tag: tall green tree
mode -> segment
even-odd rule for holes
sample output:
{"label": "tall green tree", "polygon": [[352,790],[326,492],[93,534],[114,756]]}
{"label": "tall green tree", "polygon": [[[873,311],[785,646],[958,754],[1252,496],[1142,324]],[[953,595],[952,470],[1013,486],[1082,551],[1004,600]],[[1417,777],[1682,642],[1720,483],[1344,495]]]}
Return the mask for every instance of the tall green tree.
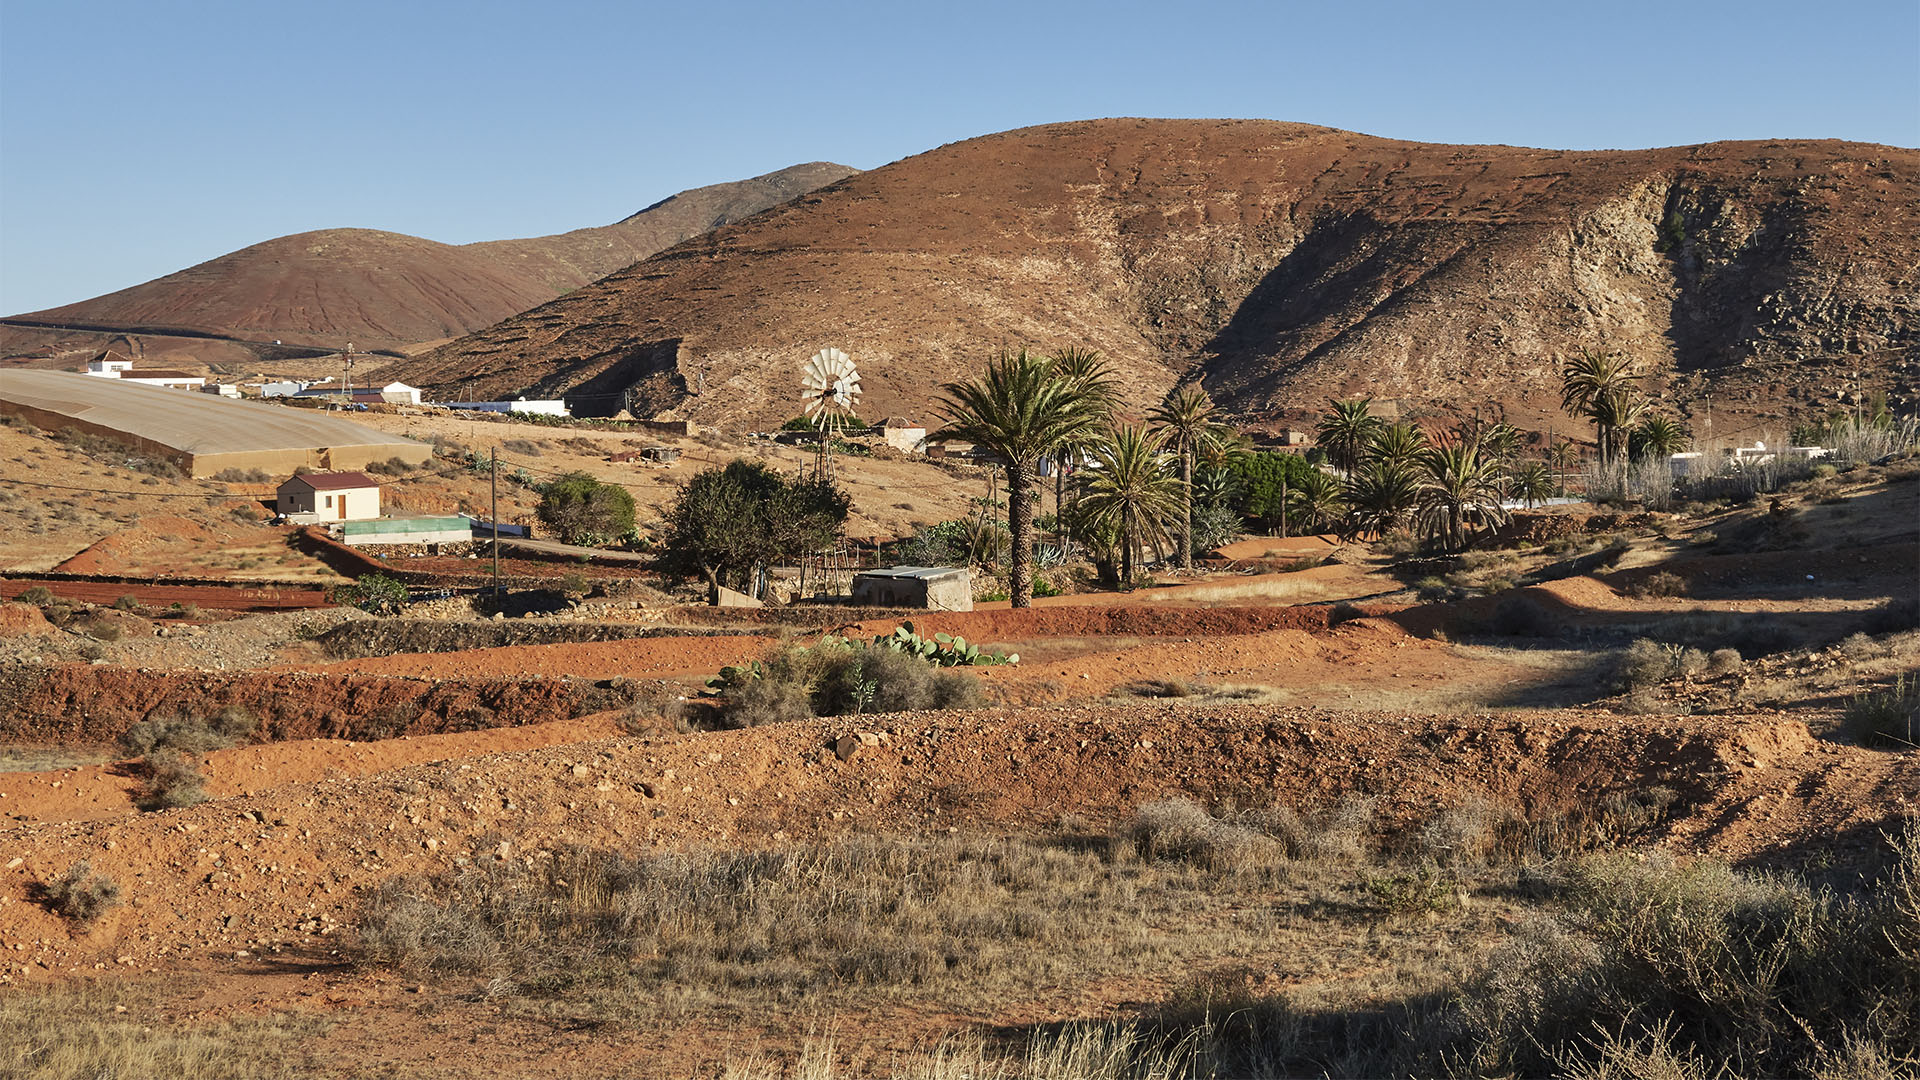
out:
{"label": "tall green tree", "polygon": [[1082,383],[1063,376],[1053,361],[1021,351],[995,357],[977,379],[945,384],[939,406],[948,423],[939,435],[969,441],[998,458],[1007,474],[1009,529],[1012,539],[1009,593],[1014,608],[1032,605],[1032,546],[1033,490],[1041,457],[1056,453],[1061,446],[1099,428],[1108,414],[1103,401]]}
{"label": "tall green tree", "polygon": [[1177,545],[1182,570],[1192,571],[1192,492],[1195,460],[1200,445],[1210,434],[1215,406],[1203,388],[1195,387],[1170,394],[1150,415],[1150,419],[1176,457],[1185,504],[1178,523]]}
{"label": "tall green tree", "polygon": [[[1080,347],[1067,347],[1054,352],[1049,358],[1059,376],[1069,384],[1090,397],[1099,408],[1109,414],[1119,405],[1119,383],[1111,368],[1097,351]],[[1066,491],[1066,476],[1077,468],[1100,435],[1099,427],[1095,427],[1079,435],[1067,438],[1050,456],[1054,463],[1056,528],[1062,527],[1063,515],[1062,506]]]}
{"label": "tall green tree", "polygon": [[828,480],[785,476],[763,462],[738,459],[725,466],[702,470],[682,485],[668,509],[662,555],[655,561],[656,568],[671,575],[701,575],[712,591],[723,584],[746,590],[762,569],[795,559],[833,543],[847,518],[851,499]]}
{"label": "tall green tree", "polygon": [[1620,354],[1583,349],[1578,355],[1565,361],[1562,370],[1562,406],[1573,416],[1587,418],[1594,423],[1603,467],[1624,454],[1624,432],[1632,427],[1645,407],[1636,385],[1642,377],[1634,368],[1633,360]]}
{"label": "tall green tree", "polygon": [[585,472],[573,472],[561,476],[540,487],[541,499],[536,510],[540,521],[566,544],[595,545],[615,542],[632,534],[635,527],[635,505],[631,494],[623,486],[601,482]]}
{"label": "tall green tree", "polygon": [[1255,452],[1240,455],[1231,462],[1230,469],[1241,480],[1242,494],[1236,506],[1245,517],[1259,520],[1265,528],[1270,530],[1283,523],[1288,512],[1291,491],[1318,471],[1300,455],[1289,453]]}
{"label": "tall green tree", "polygon": [[1169,526],[1175,526],[1189,507],[1185,483],[1168,474],[1164,435],[1131,423],[1112,429],[1093,451],[1094,462],[1082,501],[1093,518],[1112,523],[1120,537],[1122,582],[1133,581],[1137,554],[1145,544],[1170,540]]}
{"label": "tall green tree", "polygon": [[1433,447],[1423,456],[1421,480],[1417,497],[1417,519],[1422,530],[1451,552],[1465,549],[1470,522],[1475,519],[1490,526],[1504,522],[1507,516],[1502,507],[1502,472],[1499,461],[1485,453],[1479,441],[1460,440]]}
{"label": "tall green tree", "polygon": [[1336,467],[1350,474],[1356,469],[1374,437],[1385,424],[1370,412],[1370,399],[1357,398],[1344,401],[1331,401],[1332,409],[1316,424],[1316,441]]}

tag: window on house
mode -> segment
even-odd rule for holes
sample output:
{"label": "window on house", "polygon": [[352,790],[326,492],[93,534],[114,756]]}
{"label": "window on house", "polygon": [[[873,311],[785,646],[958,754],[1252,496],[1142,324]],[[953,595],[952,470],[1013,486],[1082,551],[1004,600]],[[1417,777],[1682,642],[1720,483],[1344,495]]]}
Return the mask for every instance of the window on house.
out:
{"label": "window on house", "polygon": [[324,497],[325,499],[324,506],[330,509],[333,505],[333,497],[329,495]]}

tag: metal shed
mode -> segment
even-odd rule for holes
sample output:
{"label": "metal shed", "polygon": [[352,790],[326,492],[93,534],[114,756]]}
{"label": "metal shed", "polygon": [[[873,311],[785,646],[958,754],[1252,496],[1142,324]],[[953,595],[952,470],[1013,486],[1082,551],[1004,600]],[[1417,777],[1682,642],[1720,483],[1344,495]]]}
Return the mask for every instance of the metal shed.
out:
{"label": "metal shed", "polygon": [[970,571],[963,567],[933,567],[898,566],[887,569],[878,569],[859,572],[852,578],[851,601],[857,606],[902,607],[929,610],[970,611],[973,607]]}

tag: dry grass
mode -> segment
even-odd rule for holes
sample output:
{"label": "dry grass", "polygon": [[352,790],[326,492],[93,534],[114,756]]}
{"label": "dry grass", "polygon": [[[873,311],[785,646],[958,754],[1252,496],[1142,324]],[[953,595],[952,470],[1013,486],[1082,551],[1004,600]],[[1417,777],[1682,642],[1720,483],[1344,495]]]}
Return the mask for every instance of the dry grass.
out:
{"label": "dry grass", "polygon": [[148,1000],[100,985],[70,985],[43,991],[12,989],[0,995],[0,1076],[30,1080],[178,1077],[211,1080],[266,1080],[313,1075],[311,1064],[297,1060],[299,1041],[317,1033],[321,1022],[288,1014],[192,1028],[169,1023],[157,1015]]}
{"label": "dry grass", "polygon": [[[891,1077],[995,1080],[1354,1076],[1566,1076],[1608,1080],[1800,1075],[1827,1080],[1884,1080],[1913,1075],[1915,1038],[1920,1035],[1920,985],[1912,961],[1920,944],[1920,830],[1910,827],[1893,845],[1893,864],[1872,893],[1842,898],[1787,879],[1742,874],[1706,859],[1681,864],[1660,856],[1597,856],[1562,865],[1547,910],[1514,925],[1503,944],[1468,965],[1391,968],[1377,984],[1329,991],[1302,987],[1266,994],[1229,969],[1183,984],[1132,1021],[1075,1021],[1034,1030],[1000,1044],[962,1038],[894,1066]],[[836,1075],[831,1044],[808,1044],[790,1069],[764,1059],[734,1065],[723,1075],[742,1078],[785,1076],[827,1080]]]}

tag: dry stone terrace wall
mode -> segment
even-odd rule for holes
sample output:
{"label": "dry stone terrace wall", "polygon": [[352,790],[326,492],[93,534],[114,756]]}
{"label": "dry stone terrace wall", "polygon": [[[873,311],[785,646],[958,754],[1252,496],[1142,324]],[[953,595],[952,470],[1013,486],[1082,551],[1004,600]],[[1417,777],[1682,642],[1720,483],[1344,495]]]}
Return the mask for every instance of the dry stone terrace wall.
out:
{"label": "dry stone terrace wall", "polygon": [[258,740],[317,738],[378,739],[542,723],[625,707],[645,684],[623,680],[535,679],[431,680],[357,675],[166,673],[84,664],[21,668],[0,674],[0,740],[43,746],[106,747],[142,718],[172,716],[209,716],[225,706],[239,706],[259,718]]}

